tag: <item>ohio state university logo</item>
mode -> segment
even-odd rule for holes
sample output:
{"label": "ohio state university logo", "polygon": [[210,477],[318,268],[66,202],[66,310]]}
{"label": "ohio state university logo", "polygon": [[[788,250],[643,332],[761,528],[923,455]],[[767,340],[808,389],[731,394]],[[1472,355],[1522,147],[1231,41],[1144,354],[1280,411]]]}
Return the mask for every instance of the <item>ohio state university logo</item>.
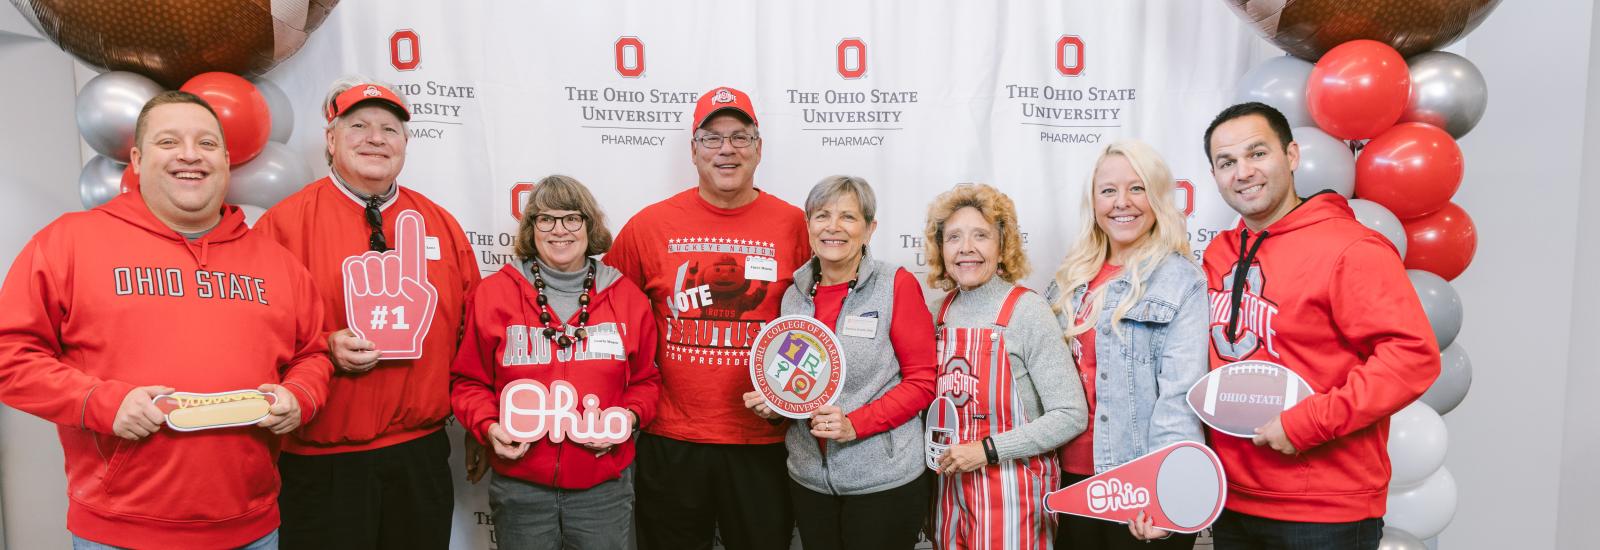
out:
{"label": "ohio state university logo", "polygon": [[645,71],[645,50],[643,42],[638,37],[628,36],[618,37],[614,45],[614,67],[618,74],[625,78],[639,78]]}
{"label": "ohio state university logo", "polygon": [[1081,37],[1073,35],[1062,35],[1055,44],[1055,51],[1056,69],[1061,75],[1072,77],[1080,76],[1085,68],[1085,44]]}
{"label": "ohio state university logo", "polygon": [[846,79],[857,79],[863,77],[867,69],[866,45],[862,39],[852,37],[841,40],[836,47],[836,68],[839,75]]}
{"label": "ohio state university logo", "polygon": [[402,29],[394,32],[389,39],[389,48],[391,56],[391,64],[396,70],[403,71],[415,70],[420,64],[420,37],[413,29]]}
{"label": "ohio state university logo", "polygon": [[845,371],[845,362],[836,337],[828,328],[811,317],[792,315],[778,318],[767,324],[757,336],[750,352],[750,374],[753,385],[774,412],[790,418],[807,418],[819,407],[833,403],[841,389]]}
{"label": "ohio state university logo", "polygon": [[1185,216],[1189,217],[1193,215],[1195,208],[1195,188],[1191,181],[1186,179],[1177,179],[1175,182],[1175,201],[1176,205]]}
{"label": "ohio state university logo", "polygon": [[936,383],[936,395],[946,396],[959,407],[964,407],[971,400],[978,390],[978,379],[971,373],[972,369],[971,365],[963,357],[954,357],[946,362]]}
{"label": "ohio state university logo", "polygon": [[1233,314],[1232,297],[1237,264],[1223,277],[1221,289],[1209,289],[1211,314],[1211,330],[1212,342],[1219,357],[1229,361],[1240,361],[1248,358],[1264,347],[1269,355],[1275,358],[1280,357],[1274,346],[1275,333],[1274,322],[1279,309],[1274,302],[1263,298],[1264,278],[1261,267],[1259,263],[1249,266],[1238,312],[1239,318],[1235,326],[1235,335],[1228,334],[1228,324]]}
{"label": "ohio state university logo", "polygon": [[512,217],[520,223],[524,214],[523,210],[528,200],[531,196],[535,184],[528,182],[519,182],[510,188],[510,202]]}

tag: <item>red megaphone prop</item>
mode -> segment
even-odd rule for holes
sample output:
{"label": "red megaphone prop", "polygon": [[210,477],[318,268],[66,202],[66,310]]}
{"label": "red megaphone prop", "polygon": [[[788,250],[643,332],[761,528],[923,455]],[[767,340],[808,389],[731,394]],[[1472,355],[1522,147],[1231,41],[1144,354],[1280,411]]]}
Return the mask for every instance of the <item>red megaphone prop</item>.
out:
{"label": "red megaphone prop", "polygon": [[1130,523],[1141,510],[1146,512],[1155,527],[1175,532],[1192,533],[1200,531],[1211,525],[1219,516],[1226,498],[1226,475],[1218,458],[1210,449],[1199,443],[1185,441],[1172,444],[1088,479],[1045,495],[1045,509],[1049,511],[1124,523]]}

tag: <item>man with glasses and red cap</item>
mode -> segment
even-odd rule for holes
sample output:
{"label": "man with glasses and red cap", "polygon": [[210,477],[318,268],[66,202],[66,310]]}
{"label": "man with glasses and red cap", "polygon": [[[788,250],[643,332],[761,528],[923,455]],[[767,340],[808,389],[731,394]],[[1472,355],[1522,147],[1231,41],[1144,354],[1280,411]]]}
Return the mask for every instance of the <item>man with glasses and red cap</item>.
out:
{"label": "man with glasses and red cap", "polygon": [[754,186],[754,174],[761,157],[762,145],[753,105],[745,92],[721,86],[703,94],[696,104],[690,154],[698,174],[698,185],[639,211],[620,231],[604,260],[646,292],[658,323],[657,362],[663,377],[657,416],[636,442],[636,516],[640,549],[710,548],[714,529],[730,550],[788,548],[793,529],[783,425],[761,419],[746,412],[742,397],[751,387],[747,355],[762,324],[778,316],[782,295],[811,252],[802,210]]}
{"label": "man with glasses and red cap", "polygon": [[[309,268],[325,306],[323,330],[335,368],[325,408],[314,421],[286,438],[279,466],[283,475],[281,544],[285,548],[443,548],[448,547],[454,496],[448,464],[450,449],[444,426],[449,413],[449,367],[459,344],[466,295],[481,277],[463,229],[445,209],[396,181],[405,163],[410,113],[405,99],[389,87],[367,79],[350,78],[336,82],[322,104],[326,120],[326,155],[331,172],[269,209],[254,228],[278,241]],[[484,470],[481,452],[468,437],[468,477],[475,482]]]}

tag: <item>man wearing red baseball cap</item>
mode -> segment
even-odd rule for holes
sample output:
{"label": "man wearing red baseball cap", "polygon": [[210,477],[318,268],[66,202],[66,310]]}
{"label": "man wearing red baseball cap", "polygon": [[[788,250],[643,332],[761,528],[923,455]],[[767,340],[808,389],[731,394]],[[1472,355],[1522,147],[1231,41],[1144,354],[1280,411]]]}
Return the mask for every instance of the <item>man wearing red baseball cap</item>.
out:
{"label": "man wearing red baseball cap", "polygon": [[[279,463],[283,478],[281,544],[285,548],[445,548],[449,543],[453,498],[448,439],[442,427],[450,414],[448,368],[457,350],[468,290],[480,280],[479,269],[461,226],[445,209],[396,181],[405,163],[410,112],[404,98],[385,85],[362,77],[335,82],[323,103],[329,176],[316,181],[267,210],[254,228],[276,240],[307,266],[323,299],[325,314],[322,329],[335,369],[326,406],[317,419],[286,438]],[[364,263],[381,268],[358,281],[363,288],[371,281],[398,281],[406,296],[427,302],[430,286],[435,310],[411,304],[409,316],[400,307],[355,307],[347,314],[344,261],[368,253],[397,256],[397,273],[388,273],[389,261]],[[405,329],[414,353],[380,352],[374,333]],[[485,471],[480,448],[468,437],[468,478],[474,481]],[[415,235],[415,222],[396,223],[408,211],[421,215],[423,235]],[[363,320],[367,338],[360,337],[347,325],[350,314]],[[415,358],[385,357],[385,353]]]}
{"label": "man wearing red baseball cap", "polygon": [[[778,316],[781,298],[797,270],[810,256],[803,211],[755,187],[753,175],[761,159],[762,145],[754,107],[746,94],[729,86],[708,90],[696,104],[690,154],[698,174],[698,185],[640,211],[621,229],[604,260],[647,292],[659,325],[658,365],[664,381],[657,416],[636,442],[636,516],[640,549],[710,548],[714,528],[730,550],[788,548],[793,526],[783,443],[785,426],[758,419],[744,408],[742,395],[750,389],[748,358],[752,338],[764,323]],[[729,258],[736,264],[730,272],[725,265]]]}

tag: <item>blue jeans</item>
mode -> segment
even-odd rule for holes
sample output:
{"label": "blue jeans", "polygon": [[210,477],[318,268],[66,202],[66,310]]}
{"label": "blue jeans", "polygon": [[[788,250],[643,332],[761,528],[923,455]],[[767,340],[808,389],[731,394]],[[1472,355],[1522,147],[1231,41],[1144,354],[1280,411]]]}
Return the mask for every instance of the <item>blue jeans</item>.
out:
{"label": "blue jeans", "polygon": [[1372,518],[1346,523],[1318,523],[1281,521],[1225,510],[1212,527],[1214,550],[1313,550],[1328,549],[1377,550],[1382,536],[1383,522],[1381,518]]}
{"label": "blue jeans", "polygon": [[[240,550],[278,550],[278,532],[275,528],[272,532],[240,548]],[[72,550],[121,550],[120,548],[91,541],[81,538],[74,534],[72,538]]]}

